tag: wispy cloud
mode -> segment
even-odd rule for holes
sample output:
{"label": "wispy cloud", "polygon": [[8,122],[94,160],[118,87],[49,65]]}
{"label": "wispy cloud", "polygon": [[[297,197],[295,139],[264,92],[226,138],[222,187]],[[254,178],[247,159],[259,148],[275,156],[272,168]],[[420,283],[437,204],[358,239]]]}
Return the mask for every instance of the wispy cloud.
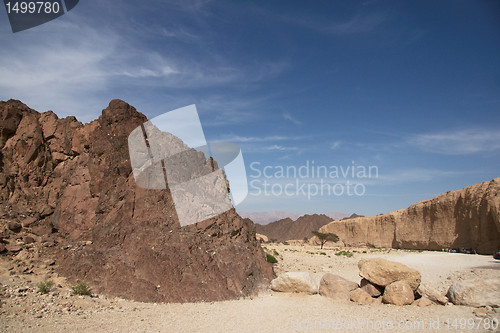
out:
{"label": "wispy cloud", "polygon": [[294,140],[298,140],[302,138],[297,136],[292,137],[288,136],[281,136],[277,135],[269,136],[256,137],[250,136],[246,136],[230,135],[232,136],[227,136],[221,137],[220,141],[236,142],[243,143],[267,142],[279,141]]}
{"label": "wispy cloud", "polygon": [[446,170],[433,169],[421,168],[412,168],[410,169],[399,170],[395,170],[388,172],[384,172],[380,174],[377,180],[382,184],[406,183],[411,182],[423,182],[428,181],[439,180],[444,178],[455,177],[466,174],[467,173],[462,171]]}
{"label": "wispy cloud", "polygon": [[367,33],[372,31],[376,29],[379,25],[386,21],[386,16],[380,13],[372,13],[374,14],[362,15],[358,15],[348,20],[340,22],[336,22],[324,28],[324,31],[337,35],[347,35]]}
{"label": "wispy cloud", "polygon": [[298,147],[288,147],[280,145],[272,145],[270,146],[265,147],[262,149],[269,151],[295,151],[299,149]]}
{"label": "wispy cloud", "polygon": [[302,122],[293,117],[289,112],[285,112],[282,114],[284,119],[289,121],[297,125],[301,125],[302,123]]}
{"label": "wispy cloud", "polygon": [[446,132],[422,134],[413,136],[408,139],[409,143],[417,146],[424,151],[443,154],[452,155],[475,154],[473,153],[490,152],[500,150],[500,131],[491,129],[465,129],[467,130],[446,131]]}
{"label": "wispy cloud", "polygon": [[[256,83],[281,74],[288,66],[286,62],[262,62],[247,66],[238,66],[222,55],[204,50],[192,51],[192,44],[187,52],[178,41],[166,51],[162,47],[144,42],[144,37],[148,31],[137,32],[130,27],[126,13],[116,14],[112,25],[93,24],[93,18],[74,11],[70,16],[55,20],[34,30],[14,35],[5,35],[0,50],[0,99],[16,98],[40,111],[53,110],[60,116],[75,115],[79,120],[88,121],[94,119],[112,98],[125,98],[129,101],[148,100],[139,93],[134,94],[135,88],[169,89],[162,95],[163,102],[167,99],[178,101],[189,95],[191,104],[194,98],[189,93],[192,89],[221,87],[231,83],[246,84]],[[253,117],[248,100],[228,100],[227,95],[222,103],[206,98],[202,101],[218,111],[213,121],[221,124],[247,120]],[[173,25],[171,30],[157,29],[167,37],[198,39],[181,26]],[[205,11],[208,1],[188,1],[178,10],[192,12]],[[146,29],[138,22],[133,28]],[[124,5],[121,11],[132,10]],[[189,56],[202,53],[203,57]]]}
{"label": "wispy cloud", "polygon": [[346,35],[365,34],[373,31],[386,21],[387,21],[387,15],[379,12],[371,12],[373,13],[359,14],[355,15],[343,20],[331,20],[327,23],[318,18],[311,18],[305,19],[301,17],[281,16],[282,19],[288,22],[310,29],[333,35],[341,36]]}
{"label": "wispy cloud", "polygon": [[342,144],[341,141],[334,141],[330,146],[331,149],[333,150],[338,149],[341,145]]}

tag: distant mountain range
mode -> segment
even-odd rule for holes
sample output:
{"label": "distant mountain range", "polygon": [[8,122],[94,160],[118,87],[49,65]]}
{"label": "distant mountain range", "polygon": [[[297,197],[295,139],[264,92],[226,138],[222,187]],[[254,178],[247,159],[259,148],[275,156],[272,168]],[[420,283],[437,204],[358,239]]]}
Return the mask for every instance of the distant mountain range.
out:
{"label": "distant mountain range", "polygon": [[[301,213],[288,212],[278,211],[272,212],[238,212],[240,216],[251,219],[254,223],[262,225],[266,225],[273,222],[283,219],[289,218],[292,220],[296,220],[301,216],[306,215]],[[329,212],[331,213],[322,214],[329,217],[334,220],[339,220],[349,216],[348,214],[339,212]]]}
{"label": "distant mountain range", "polygon": [[294,220],[288,217],[266,225],[256,224],[256,232],[267,236],[271,240],[283,241],[292,240],[301,240],[306,237],[308,238],[312,237],[312,231],[317,230],[328,223],[332,222],[332,218],[323,214],[320,215],[316,214],[311,215],[304,215]]}

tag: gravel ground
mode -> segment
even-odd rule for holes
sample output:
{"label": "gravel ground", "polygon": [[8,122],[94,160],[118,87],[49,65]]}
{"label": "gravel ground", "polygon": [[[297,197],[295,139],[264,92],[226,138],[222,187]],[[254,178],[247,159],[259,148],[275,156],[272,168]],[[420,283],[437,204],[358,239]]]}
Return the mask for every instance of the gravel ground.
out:
{"label": "gravel ground", "polygon": [[[474,314],[474,308],[449,304],[445,306],[433,305],[426,307],[406,306],[400,307],[381,304],[361,305],[349,302],[336,302],[318,295],[310,295],[277,293],[267,290],[256,296],[232,301],[205,303],[167,304],[150,304],[118,299],[110,299],[103,296],[73,296],[65,280],[56,276],[50,266],[45,265],[32,267],[31,273],[25,274],[16,271],[19,261],[0,257],[0,280],[1,286],[0,331],[5,332],[233,332],[453,332],[500,332],[499,328],[487,329],[492,319],[499,319],[499,309],[488,309],[488,317],[479,317]],[[420,271],[424,282],[444,292],[454,281],[475,277],[499,277],[500,261],[496,261],[489,256],[395,250],[353,249],[326,247],[320,250],[318,246],[300,245],[264,244],[269,253],[278,252],[278,263],[275,268],[277,273],[288,271],[309,271],[319,279],[324,272],[336,273],[350,280],[359,282],[357,263],[363,257],[381,257],[403,263]],[[49,294],[43,295],[37,292],[36,283],[50,277],[56,284]]]}

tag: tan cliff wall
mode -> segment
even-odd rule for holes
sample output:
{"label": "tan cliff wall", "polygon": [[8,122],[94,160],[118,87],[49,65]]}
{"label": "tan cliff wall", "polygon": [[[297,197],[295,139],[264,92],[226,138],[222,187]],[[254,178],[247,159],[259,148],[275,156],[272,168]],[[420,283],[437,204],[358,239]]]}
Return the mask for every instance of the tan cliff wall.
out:
{"label": "tan cliff wall", "polygon": [[500,249],[500,176],[490,181],[472,185],[459,190],[447,192],[431,199],[416,203],[407,208],[374,217],[364,217],[341,221],[334,221],[321,228],[321,232],[329,232],[337,234],[346,246],[364,246],[438,250],[445,248],[472,248],[479,253],[488,254]]}

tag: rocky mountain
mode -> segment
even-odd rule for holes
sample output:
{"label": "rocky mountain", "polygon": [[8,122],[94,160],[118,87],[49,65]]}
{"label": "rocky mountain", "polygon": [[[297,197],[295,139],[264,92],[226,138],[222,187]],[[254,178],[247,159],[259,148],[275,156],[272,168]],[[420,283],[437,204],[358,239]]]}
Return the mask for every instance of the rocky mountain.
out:
{"label": "rocky mountain", "polygon": [[346,220],[360,217],[366,217],[363,215],[359,215],[355,213],[354,213],[349,216],[342,218],[342,220]]}
{"label": "rocky mountain", "polygon": [[[235,298],[253,293],[263,282],[272,278],[274,274],[255,238],[255,229],[251,221],[244,220],[232,209],[216,217],[185,227],[180,226],[169,190],[147,190],[136,186],[129,159],[128,136],[131,131],[146,121],[146,117],[128,104],[120,100],[112,100],[99,118],[87,124],[80,123],[73,117],[60,119],[52,112],[38,113],[15,99],[0,103],[0,252],[4,255],[12,255],[24,249],[39,258],[55,258],[56,271],[72,281],[86,281],[96,292],[140,301],[163,302],[211,301]],[[202,154],[193,150],[189,155],[190,162],[197,162],[201,171],[214,166]]]}
{"label": "rocky mountain", "polygon": [[324,226],[319,230],[337,234],[345,245],[352,246],[365,246],[412,249],[440,250],[444,248],[471,248],[481,254],[490,254],[500,248],[500,176],[490,181],[469,186],[462,189],[445,193],[431,199],[419,202],[407,208],[374,217],[362,217],[339,221],[334,221]]}
{"label": "rocky mountain", "polygon": [[288,218],[282,219],[266,225],[262,225],[256,224],[256,232],[267,236],[271,240],[283,241],[290,240],[301,240],[306,237],[308,238],[312,237],[312,231],[318,229],[326,224],[331,222],[332,218],[322,214],[320,215],[315,214],[311,215],[304,215],[295,220]]}
{"label": "rocky mountain", "polygon": [[[304,214],[300,213],[287,212],[279,211],[272,212],[238,212],[242,217],[251,219],[255,224],[265,225],[282,219],[289,218],[293,220],[297,219]],[[339,212],[331,212],[323,214],[334,220],[343,218],[349,215]]]}
{"label": "rocky mountain", "polygon": [[264,225],[283,219],[287,218],[296,219],[302,215],[301,213],[288,212],[278,211],[274,211],[272,212],[238,212],[242,217],[251,219],[256,224]]}

